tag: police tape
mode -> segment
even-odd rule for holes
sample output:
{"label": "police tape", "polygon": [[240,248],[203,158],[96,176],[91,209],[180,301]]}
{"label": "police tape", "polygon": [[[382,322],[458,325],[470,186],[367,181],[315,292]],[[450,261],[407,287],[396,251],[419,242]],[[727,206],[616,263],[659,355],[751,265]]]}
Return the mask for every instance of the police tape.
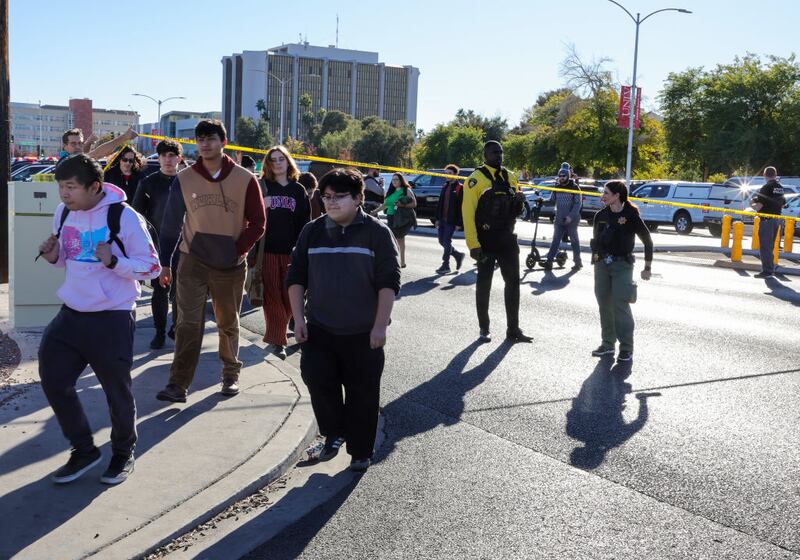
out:
{"label": "police tape", "polygon": [[[455,179],[464,179],[464,177],[448,174],[373,163],[367,163],[329,158],[304,154],[290,154],[295,160],[306,160],[345,166],[377,169],[404,174],[425,175]],[[705,212],[718,212],[753,217],[758,216],[764,218],[778,218],[786,220],[799,220],[794,217],[717,207],[686,203],[681,203],[634,197],[629,197],[629,200],[651,204],[656,204],[675,207],[701,210]],[[601,193],[578,191],[556,187],[537,185],[530,183],[520,183],[519,186],[526,186],[538,190],[545,190],[553,192],[562,192],[587,196],[603,197]],[[270,150],[259,149],[242,146],[227,144],[224,149],[266,155]],[[139,133],[138,136],[157,140],[171,140],[188,144],[196,144],[196,141],[191,139],[173,138],[157,135]]]}

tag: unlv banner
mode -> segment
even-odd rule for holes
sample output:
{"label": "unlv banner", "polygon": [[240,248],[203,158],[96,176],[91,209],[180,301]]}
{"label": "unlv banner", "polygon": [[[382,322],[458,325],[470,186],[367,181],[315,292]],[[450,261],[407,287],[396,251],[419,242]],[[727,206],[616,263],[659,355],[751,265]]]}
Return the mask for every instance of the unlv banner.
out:
{"label": "unlv banner", "polygon": [[[620,102],[618,118],[618,127],[627,129],[629,128],[630,108],[630,100],[631,86],[622,86],[620,96]],[[640,126],[641,87],[637,87],[636,90],[635,109],[634,128],[638,130]]]}

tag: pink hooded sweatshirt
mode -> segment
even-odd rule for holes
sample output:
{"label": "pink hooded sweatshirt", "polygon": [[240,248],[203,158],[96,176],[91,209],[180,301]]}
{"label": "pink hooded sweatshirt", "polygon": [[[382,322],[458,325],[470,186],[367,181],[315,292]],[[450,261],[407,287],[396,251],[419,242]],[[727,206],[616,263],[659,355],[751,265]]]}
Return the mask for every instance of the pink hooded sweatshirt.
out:
{"label": "pink hooded sweatshirt", "polygon": [[[84,211],[70,211],[61,230],[59,258],[55,266],[66,267],[65,281],[56,294],[69,308],[83,312],[135,309],[136,300],[141,293],[139,281],[157,277],[161,270],[157,253],[143,218],[131,208],[125,208],[121,215],[119,237],[128,256],[124,256],[116,241],[111,243],[111,251],[119,260],[114,270],[106,267],[94,254],[97,244],[110,240],[107,216],[109,205],[127,200],[124,191],[111,183],[104,183],[103,188],[105,195],[94,208]],[[55,211],[52,233],[57,234],[64,206],[62,202]]]}

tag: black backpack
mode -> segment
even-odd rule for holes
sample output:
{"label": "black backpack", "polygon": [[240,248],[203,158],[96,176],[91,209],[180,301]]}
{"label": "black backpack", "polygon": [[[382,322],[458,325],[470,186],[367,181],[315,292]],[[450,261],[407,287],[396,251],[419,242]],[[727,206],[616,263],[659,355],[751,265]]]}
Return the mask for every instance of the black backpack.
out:
{"label": "black backpack", "polygon": [[482,247],[489,251],[501,251],[507,248],[509,242],[513,242],[513,233],[517,218],[524,204],[516,198],[516,192],[510,184],[508,177],[508,172],[504,167],[499,171],[500,179],[495,179],[486,167],[482,166],[477,169],[491,181],[492,186],[484,191],[479,198],[475,214],[475,220],[478,240]]}
{"label": "black backpack", "polygon": [[[107,225],[109,229],[109,236],[108,243],[115,242],[126,259],[128,256],[123,243],[119,236],[121,228],[121,215],[126,207],[131,208],[127,203],[121,202],[109,204],[107,216]],[[67,207],[64,207],[60,218],[60,222],[56,237],[60,239],[60,235],[65,222],[70,211]],[[150,222],[145,219],[146,224],[152,240],[154,244],[158,237],[155,228]]]}

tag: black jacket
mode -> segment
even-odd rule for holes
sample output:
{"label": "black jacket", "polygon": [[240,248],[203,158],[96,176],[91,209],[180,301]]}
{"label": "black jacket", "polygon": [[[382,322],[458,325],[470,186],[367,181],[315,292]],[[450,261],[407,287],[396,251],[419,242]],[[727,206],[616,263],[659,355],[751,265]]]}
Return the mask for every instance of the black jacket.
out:
{"label": "black jacket", "polygon": [[399,251],[391,232],[382,222],[359,209],[355,219],[349,226],[342,228],[327,216],[320,217],[305,226],[294,248],[285,286],[300,285],[307,289],[307,322],[334,334],[345,335],[369,333],[373,327],[377,308],[379,289],[388,288],[398,294],[400,287],[400,274]]}
{"label": "black jacket", "polygon": [[435,217],[436,221],[443,221],[448,224],[463,227],[462,213],[461,210],[463,198],[463,183],[456,181],[447,181],[442,188],[437,206]]}
{"label": "black jacket", "polygon": [[129,203],[133,200],[137,186],[142,176],[141,172],[134,170],[127,180],[126,180],[122,173],[118,164],[116,164],[104,173],[104,181],[111,183],[121,188],[125,191],[128,203]]}
{"label": "black jacket", "polygon": [[140,180],[139,184],[134,195],[132,205],[134,209],[144,216],[154,227],[159,233],[166,207],[171,184],[175,180],[175,176],[169,176],[158,171]]}
{"label": "black jacket", "polygon": [[785,203],[784,190],[782,186],[778,181],[773,179],[766,183],[753,198],[754,201],[764,204],[761,212],[770,214],[781,215],[783,207]]}

